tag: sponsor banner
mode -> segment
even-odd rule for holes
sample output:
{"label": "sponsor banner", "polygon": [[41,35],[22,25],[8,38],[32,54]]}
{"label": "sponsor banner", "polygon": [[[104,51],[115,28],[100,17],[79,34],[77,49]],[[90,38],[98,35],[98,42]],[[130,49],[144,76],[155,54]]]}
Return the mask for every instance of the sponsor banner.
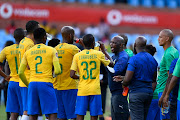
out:
{"label": "sponsor banner", "polygon": [[180,13],[176,12],[171,12],[149,11],[145,11],[133,9],[132,10],[120,9],[98,8],[84,7],[80,6],[74,7],[58,5],[46,5],[26,4],[22,4],[0,3],[0,19],[11,19],[28,20],[32,19],[37,20],[48,20],[49,22],[54,21],[63,22],[84,23],[90,23],[88,24],[95,23],[95,24],[99,23],[100,18],[102,17],[106,18],[106,20],[110,25],[115,26],[119,26],[123,25],[127,26],[148,27],[157,27],[176,28],[180,28]]}

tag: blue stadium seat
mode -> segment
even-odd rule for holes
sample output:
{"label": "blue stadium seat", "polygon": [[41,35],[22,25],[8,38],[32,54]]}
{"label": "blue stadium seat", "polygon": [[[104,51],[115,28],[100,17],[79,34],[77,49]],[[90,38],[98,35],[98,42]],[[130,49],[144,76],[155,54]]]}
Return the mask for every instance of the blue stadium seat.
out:
{"label": "blue stadium seat", "polygon": [[88,0],[78,0],[78,2],[82,3],[86,3],[85,4],[89,2]]}
{"label": "blue stadium seat", "polygon": [[115,0],[104,0],[104,4],[108,5],[112,5],[115,4]]}
{"label": "blue stadium seat", "polygon": [[76,2],[76,0],[64,0],[67,2],[72,3]]}
{"label": "blue stadium seat", "polygon": [[165,6],[165,0],[154,0],[155,7],[160,8],[164,8]]}
{"label": "blue stadium seat", "polygon": [[128,0],[128,4],[132,6],[135,6],[136,7],[140,5],[140,0]]}
{"label": "blue stadium seat", "polygon": [[100,4],[101,2],[101,0],[91,0],[91,3],[96,4]]}
{"label": "blue stadium seat", "polygon": [[151,6],[152,8],[152,0],[142,0],[142,6],[150,8]]}
{"label": "blue stadium seat", "polygon": [[170,8],[174,9],[177,8],[178,4],[176,0],[167,0],[167,7]]}

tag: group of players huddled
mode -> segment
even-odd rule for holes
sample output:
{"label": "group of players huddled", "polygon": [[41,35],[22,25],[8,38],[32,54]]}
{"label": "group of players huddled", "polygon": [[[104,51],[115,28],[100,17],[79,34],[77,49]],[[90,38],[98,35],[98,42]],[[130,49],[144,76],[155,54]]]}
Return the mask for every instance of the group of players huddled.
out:
{"label": "group of players huddled", "polygon": [[[108,54],[102,42],[99,42],[98,48],[95,47],[95,40],[92,34],[88,34],[79,39],[79,43],[84,47],[83,51],[73,44],[75,36],[74,35],[74,29],[70,26],[64,26],[61,30],[63,40],[62,44],[58,39],[52,39],[48,44],[49,46],[45,45],[47,38],[47,34],[45,30],[39,27],[39,22],[32,20],[27,22],[26,27],[26,32],[21,28],[16,29],[14,32],[14,37],[17,43],[7,47],[6,47],[1,51],[0,58],[1,64],[5,59],[8,62],[11,72],[9,76],[5,74],[1,69],[0,71],[0,75],[4,77],[9,82],[6,112],[11,112],[10,120],[17,120],[20,115],[22,120],[42,120],[42,115],[45,114],[47,120],[56,120],[58,119],[63,120],[72,119],[83,120],[87,110],[89,109],[91,117],[91,120],[98,120],[98,115],[102,115],[102,107],[101,96],[100,81],[99,79],[101,62],[105,66],[113,67],[115,64],[112,59]],[[172,78],[172,69],[171,74],[172,80],[169,89],[166,86],[164,94],[163,92],[166,82],[165,82],[171,69],[169,69],[172,60],[179,57],[178,51],[174,48],[169,46],[169,41],[171,44],[171,34],[168,30],[164,30],[159,36],[159,42],[164,48],[168,48],[166,51],[160,66],[160,74],[158,78],[158,82],[162,82],[157,85],[161,94],[160,96],[159,105],[164,105],[165,108],[169,99],[169,94],[180,76],[179,68],[177,65]],[[137,48],[139,44],[142,49],[144,44],[140,45],[144,38],[139,38],[136,44]],[[113,80],[117,81],[122,78],[125,79],[123,85],[125,84],[127,77],[118,76]],[[165,42],[164,34],[170,35],[169,37]],[[116,36],[117,39],[123,39],[122,37]],[[164,71],[169,71],[168,73],[164,73]],[[113,43],[115,47],[117,43]],[[149,51],[150,54],[153,51]],[[156,89],[154,93],[155,94],[157,89]],[[153,111],[154,109],[150,107]],[[115,50],[115,48],[111,50]]]}

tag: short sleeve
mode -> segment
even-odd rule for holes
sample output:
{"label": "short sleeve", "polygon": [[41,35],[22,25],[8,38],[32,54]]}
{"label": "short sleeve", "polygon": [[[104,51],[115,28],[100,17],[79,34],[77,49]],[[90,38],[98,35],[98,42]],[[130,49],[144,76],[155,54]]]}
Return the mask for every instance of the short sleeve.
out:
{"label": "short sleeve", "polygon": [[135,66],[135,61],[134,57],[131,57],[128,63],[128,65],[127,70],[130,71],[135,71],[136,65]]}
{"label": "short sleeve", "polygon": [[174,70],[175,66],[177,62],[177,59],[174,59],[171,64],[170,66],[169,73],[170,74],[172,74]]}
{"label": "short sleeve", "polygon": [[70,69],[76,71],[78,70],[78,64],[77,60],[77,56],[76,54],[73,58],[73,61]]}
{"label": "short sleeve", "polygon": [[168,53],[165,57],[166,65],[166,70],[168,70],[169,71],[171,63],[171,62],[175,59],[173,55],[169,53],[169,55]]}
{"label": "short sleeve", "polygon": [[59,61],[58,57],[58,53],[57,53],[56,49],[53,48],[53,62]]}
{"label": "short sleeve", "polygon": [[23,56],[21,63],[22,64],[27,65],[27,61],[26,52]]}
{"label": "short sleeve", "polygon": [[78,53],[79,51],[80,53],[80,50],[76,45],[73,49],[72,55],[73,54],[74,55]]}
{"label": "short sleeve", "polygon": [[105,56],[101,51],[100,56],[100,61],[105,65],[103,66],[108,66],[110,64],[110,60],[106,60],[105,57]]}
{"label": "short sleeve", "polygon": [[173,76],[180,77],[180,59],[178,59],[178,60],[175,67],[173,74]]}
{"label": "short sleeve", "polygon": [[6,49],[5,51],[6,48],[5,48],[1,51],[0,56],[0,60],[1,64],[6,58],[6,54],[5,53]]}

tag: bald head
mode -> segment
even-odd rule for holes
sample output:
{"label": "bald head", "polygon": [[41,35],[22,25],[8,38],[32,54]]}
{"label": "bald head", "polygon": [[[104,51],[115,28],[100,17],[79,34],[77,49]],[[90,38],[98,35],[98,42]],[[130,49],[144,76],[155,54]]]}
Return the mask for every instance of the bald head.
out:
{"label": "bald head", "polygon": [[62,38],[63,36],[63,41],[68,42],[70,44],[74,43],[73,42],[74,36],[74,31],[73,27],[69,26],[64,26],[61,30]]}
{"label": "bald head", "polygon": [[146,42],[147,42],[146,38],[142,36],[139,36],[135,41],[136,47],[138,48],[142,48],[146,46]]}
{"label": "bald head", "polygon": [[164,29],[159,33],[163,33],[165,36],[169,37],[169,40],[172,41],[174,37],[173,32],[169,29]]}
{"label": "bald head", "polygon": [[123,50],[124,39],[120,36],[116,36],[114,37],[113,37],[110,44],[111,48],[111,51],[116,54],[117,53],[118,53]]}
{"label": "bald head", "polygon": [[114,39],[116,41],[117,41],[118,44],[120,44],[124,43],[124,41],[123,37],[119,36],[116,36],[111,39]]}

